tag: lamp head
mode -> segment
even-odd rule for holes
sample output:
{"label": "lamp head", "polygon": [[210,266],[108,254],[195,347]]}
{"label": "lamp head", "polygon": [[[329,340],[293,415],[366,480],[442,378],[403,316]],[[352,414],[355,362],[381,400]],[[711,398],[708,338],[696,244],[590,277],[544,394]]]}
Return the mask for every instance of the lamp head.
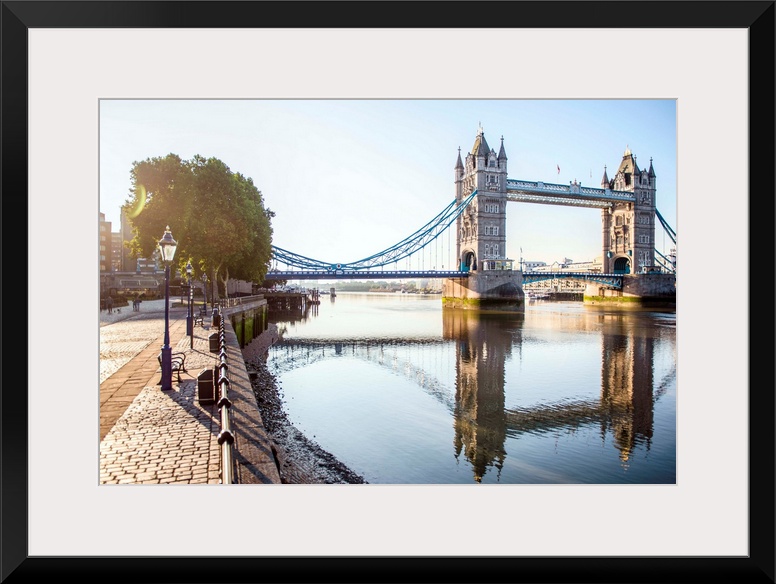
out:
{"label": "lamp head", "polygon": [[158,245],[163,262],[168,266],[170,265],[174,257],[177,247],[177,243],[173,238],[168,225],[163,236],[159,241]]}

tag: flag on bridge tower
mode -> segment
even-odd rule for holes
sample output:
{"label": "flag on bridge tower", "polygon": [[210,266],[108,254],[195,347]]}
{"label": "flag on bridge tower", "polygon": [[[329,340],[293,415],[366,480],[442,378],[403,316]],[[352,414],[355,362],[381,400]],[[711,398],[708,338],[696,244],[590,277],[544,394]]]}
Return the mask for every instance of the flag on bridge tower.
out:
{"label": "flag on bridge tower", "polygon": [[558,175],[560,173],[560,169],[559,165],[555,165],[557,166],[557,171]]}

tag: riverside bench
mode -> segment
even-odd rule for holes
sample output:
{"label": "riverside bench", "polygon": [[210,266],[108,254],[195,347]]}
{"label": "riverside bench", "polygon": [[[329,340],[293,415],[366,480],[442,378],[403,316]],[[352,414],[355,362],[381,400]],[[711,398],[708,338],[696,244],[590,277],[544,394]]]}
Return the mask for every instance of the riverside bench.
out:
{"label": "riverside bench", "polygon": [[[185,366],[185,362],[186,354],[181,352],[175,352],[171,354],[171,370],[177,373],[177,379],[179,383],[181,381],[180,374],[182,372],[187,372]],[[160,367],[162,363],[162,357],[161,353],[157,356]]]}
{"label": "riverside bench", "polygon": [[204,308],[200,308],[199,315],[194,315],[193,325],[194,324],[195,325],[199,324],[199,325],[204,327],[204,318],[207,314],[207,309],[203,307]]}

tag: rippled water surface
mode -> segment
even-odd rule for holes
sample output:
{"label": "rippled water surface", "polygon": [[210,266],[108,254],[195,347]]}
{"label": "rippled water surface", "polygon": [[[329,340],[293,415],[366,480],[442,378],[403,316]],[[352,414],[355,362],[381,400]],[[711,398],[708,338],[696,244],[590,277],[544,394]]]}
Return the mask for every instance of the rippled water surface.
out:
{"label": "rippled water surface", "polygon": [[676,312],[637,309],[617,310],[584,305],[580,302],[530,302],[524,314],[492,313],[443,309],[439,295],[339,293],[302,313],[280,313],[269,316],[280,328],[281,341],[271,349],[268,365],[277,376],[291,422],[371,483],[395,484],[540,483],[676,483]]}

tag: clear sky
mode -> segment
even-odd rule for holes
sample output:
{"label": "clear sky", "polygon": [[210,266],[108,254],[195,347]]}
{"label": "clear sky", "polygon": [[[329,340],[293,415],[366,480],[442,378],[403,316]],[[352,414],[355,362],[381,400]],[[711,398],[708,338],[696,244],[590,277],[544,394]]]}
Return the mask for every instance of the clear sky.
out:
{"label": "clear sky", "polygon": [[[131,191],[130,172],[133,162],[174,153],[187,160],[197,154],[222,160],[233,170],[253,179],[267,206],[276,213],[273,223],[273,244],[298,254],[331,263],[356,261],[388,248],[423,226],[454,199],[454,167],[460,146],[462,158],[471,150],[480,124],[489,146],[498,152],[503,135],[509,178],[567,184],[573,180],[599,188],[605,165],[611,179],[627,147],[633,152],[640,167],[648,167],[651,157],[657,180],[657,208],[676,232],[676,103],[673,99],[657,100],[215,100],[171,99],[167,100],[100,100],[100,209],[118,232],[120,207]],[[589,261],[601,255],[600,210],[512,202],[507,207],[507,256],[537,261]],[[456,245],[450,234],[427,248],[425,257],[397,268],[449,267]],[[658,224],[656,249],[667,255],[672,244]]]}

